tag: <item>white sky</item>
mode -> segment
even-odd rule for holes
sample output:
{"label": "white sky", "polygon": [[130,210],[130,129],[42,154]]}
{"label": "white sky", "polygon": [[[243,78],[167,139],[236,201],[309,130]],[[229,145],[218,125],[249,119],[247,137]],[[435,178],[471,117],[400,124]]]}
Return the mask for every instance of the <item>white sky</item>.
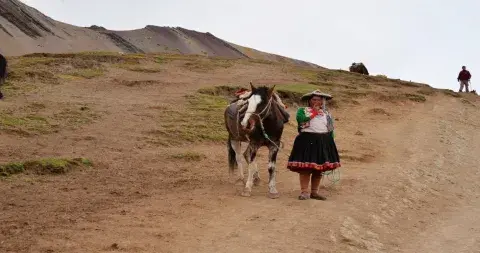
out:
{"label": "white sky", "polygon": [[221,39],[260,50],[312,62],[328,68],[339,69],[347,69],[352,62],[364,62],[371,74],[384,74],[390,77],[427,83],[434,87],[458,90],[457,76],[463,64],[471,71],[473,88],[477,88],[476,73],[480,76],[480,54],[477,48],[480,44],[480,34],[474,30],[480,25],[480,1],[472,0],[299,0],[234,0],[44,0],[23,0],[28,4],[56,20],[79,26],[99,25],[114,30],[121,30],[142,28],[148,24],[162,26],[178,26],[203,32],[210,32]]}

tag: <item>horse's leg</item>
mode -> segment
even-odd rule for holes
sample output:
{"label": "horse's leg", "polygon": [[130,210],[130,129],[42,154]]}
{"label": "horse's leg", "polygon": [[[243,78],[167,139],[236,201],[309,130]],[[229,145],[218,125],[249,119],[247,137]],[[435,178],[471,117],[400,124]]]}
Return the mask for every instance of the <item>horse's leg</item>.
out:
{"label": "horse's leg", "polygon": [[243,184],[245,184],[244,173],[244,164],[245,159],[243,156],[248,145],[245,144],[240,141],[236,141],[232,140],[231,143],[232,147],[235,151],[235,156],[238,168],[238,177],[236,181],[236,183],[240,181]]}
{"label": "horse's leg", "polygon": [[239,142],[239,145],[240,149],[236,157],[239,170],[239,180],[241,180],[242,184],[244,184],[246,183],[244,177],[244,170],[245,166],[243,165],[247,165],[248,167],[247,161],[244,155],[248,147],[249,143],[247,142]]}
{"label": "horse's leg", "polygon": [[258,168],[255,160],[257,151],[258,151],[258,147],[254,146],[250,146],[250,153],[248,169],[248,176],[246,184],[243,193],[242,191],[242,196],[247,196],[245,197],[251,196],[251,194],[253,183],[253,176],[257,171],[258,173]]}
{"label": "horse's leg", "polygon": [[[255,172],[254,170],[253,178],[253,182],[254,186],[258,186],[260,184],[261,180],[260,176],[259,175],[258,168]],[[250,149],[248,149],[249,142],[244,144],[248,146],[244,149],[247,151],[247,148],[249,152],[245,153],[244,156],[248,164],[250,159],[251,154]],[[244,152],[243,149],[242,152]]]}
{"label": "horse's leg", "polygon": [[260,179],[258,168],[254,173],[253,178],[253,182],[254,186],[259,186],[261,182],[261,177]]}
{"label": "horse's leg", "polygon": [[279,194],[276,188],[276,161],[278,152],[278,148],[277,147],[273,145],[269,145],[269,169],[268,167],[269,175],[269,180],[268,184],[269,190],[268,196],[274,199],[279,197]]}
{"label": "horse's leg", "polygon": [[255,168],[255,169],[253,173],[253,182],[254,186],[256,186],[260,185],[261,179],[259,175],[259,171],[256,163],[254,164]]}

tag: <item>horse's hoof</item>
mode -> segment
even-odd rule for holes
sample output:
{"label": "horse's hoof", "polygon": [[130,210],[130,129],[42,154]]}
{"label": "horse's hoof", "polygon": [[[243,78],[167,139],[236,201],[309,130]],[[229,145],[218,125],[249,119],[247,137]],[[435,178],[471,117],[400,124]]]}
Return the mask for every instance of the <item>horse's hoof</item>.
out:
{"label": "horse's hoof", "polygon": [[268,197],[272,199],[276,199],[280,197],[280,195],[277,191],[277,193],[268,193]]}
{"label": "horse's hoof", "polygon": [[245,190],[241,193],[241,196],[246,197],[250,197],[251,195],[251,191]]}

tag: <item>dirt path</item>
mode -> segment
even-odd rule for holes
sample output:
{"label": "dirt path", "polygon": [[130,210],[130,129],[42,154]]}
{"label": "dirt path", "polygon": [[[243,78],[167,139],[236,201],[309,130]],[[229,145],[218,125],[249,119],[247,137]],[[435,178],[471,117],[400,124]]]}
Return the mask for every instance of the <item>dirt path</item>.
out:
{"label": "dirt path", "polygon": [[[322,190],[328,197],[328,201],[298,201],[298,176],[285,169],[286,159],[295,134],[295,124],[289,125],[284,138],[287,147],[279,153],[278,188],[282,196],[277,200],[268,199],[266,182],[253,189],[253,197],[245,198],[238,195],[242,187],[231,185],[227,174],[225,145],[209,145],[165,147],[143,143],[142,133],[156,124],[156,112],[147,108],[166,102],[181,105],[184,101],[182,95],[200,87],[212,85],[213,81],[205,76],[148,76],[161,80],[157,86],[126,88],[107,82],[123,73],[113,73],[103,83],[73,83],[64,89],[62,100],[90,102],[92,109],[108,111],[102,120],[79,130],[25,139],[3,136],[2,154],[2,158],[73,154],[90,157],[100,165],[95,170],[74,172],[67,176],[19,176],[0,183],[0,189],[3,193],[0,241],[0,251],[15,252],[304,252],[478,252],[479,227],[474,215],[479,211],[479,178],[478,135],[474,134],[480,123],[477,108],[467,106],[457,99],[438,95],[430,98],[423,104],[399,106],[375,101],[361,100],[362,106],[337,110],[337,142],[343,157],[340,184]],[[216,84],[241,77],[257,75],[266,80],[288,81],[290,76],[275,76],[275,72],[250,68],[226,75],[215,75]],[[179,163],[168,156],[190,150],[206,155],[204,160]],[[266,179],[267,151],[263,148],[259,155],[260,177]],[[35,98],[53,106],[58,95],[53,90]],[[376,107],[384,108],[391,116],[372,115],[369,110]]]}
{"label": "dirt path", "polygon": [[480,211],[480,203],[477,198],[477,201],[468,206],[462,206],[443,216],[430,228],[420,235],[421,241],[415,242],[414,246],[406,247],[403,252],[432,252],[447,253],[451,252],[474,253],[479,252],[480,248],[480,223],[478,219],[478,214]]}
{"label": "dirt path", "polygon": [[[436,178],[437,186],[433,186],[444,201],[436,203],[438,215],[435,220],[429,223],[425,231],[421,231],[415,240],[405,246],[402,252],[480,252],[480,224],[477,217],[480,210],[480,186],[478,182],[480,175],[478,148],[479,135],[475,133],[478,128],[478,121],[475,120],[477,112],[473,110],[460,108],[452,110],[456,106],[451,106],[451,101],[444,101],[444,103],[437,103],[430,113],[438,116],[442,112],[444,116],[439,116],[435,125],[431,125],[432,134],[436,133],[442,145],[434,147],[436,152],[434,162],[431,166],[441,172]],[[438,204],[444,205],[448,208],[438,208]]]}

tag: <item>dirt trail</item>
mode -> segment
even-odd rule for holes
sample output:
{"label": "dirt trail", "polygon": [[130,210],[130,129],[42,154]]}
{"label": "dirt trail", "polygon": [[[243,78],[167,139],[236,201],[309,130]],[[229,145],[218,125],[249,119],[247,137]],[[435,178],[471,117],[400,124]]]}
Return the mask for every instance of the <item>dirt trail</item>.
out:
{"label": "dirt trail", "polygon": [[[432,96],[423,104],[408,103],[402,106],[363,99],[360,106],[335,110],[334,114],[337,118],[337,144],[343,155],[340,184],[322,190],[328,197],[327,201],[298,201],[298,176],[285,169],[286,161],[295,133],[295,123],[289,124],[284,137],[286,148],[280,152],[278,163],[278,188],[282,197],[268,200],[266,182],[253,189],[253,196],[249,198],[238,196],[242,186],[234,186],[229,181],[226,164],[226,150],[224,145],[188,145],[177,147],[164,147],[145,143],[141,138],[143,133],[155,126],[159,112],[148,108],[166,103],[183,106],[183,95],[199,88],[233,80],[247,83],[252,75],[272,83],[293,80],[292,76],[279,74],[272,68],[240,67],[229,73],[219,72],[212,75],[161,74],[141,75],[145,79],[158,79],[160,83],[146,87],[124,87],[112,82],[113,78],[141,78],[126,72],[112,72],[102,80],[69,83],[60,91],[54,86],[40,94],[29,95],[30,101],[42,101],[48,108],[61,101],[86,102],[92,109],[106,112],[102,120],[75,131],[62,131],[57,134],[22,139],[2,134],[1,160],[24,159],[34,156],[75,154],[90,157],[100,165],[95,170],[74,172],[67,176],[20,176],[0,182],[0,190],[5,193],[1,208],[0,251],[15,252],[338,252],[479,252],[479,226],[475,216],[480,207],[479,164],[478,145],[480,138],[475,132],[479,125],[480,114],[475,107],[463,104],[459,99],[440,95]],[[179,163],[167,157],[185,150],[192,150],[206,155],[205,160]],[[267,150],[261,149],[259,156],[260,177],[267,180]],[[393,115],[387,117],[369,114],[369,109],[380,106]]]}
{"label": "dirt trail", "polygon": [[[448,201],[447,203],[438,201],[435,206],[438,214],[433,222],[429,223],[426,230],[420,232],[416,239],[403,248],[403,252],[480,252],[480,224],[477,217],[480,210],[480,186],[478,182],[480,175],[478,148],[479,136],[476,132],[478,128],[478,121],[474,119],[479,114],[470,108],[463,108],[448,100],[441,103],[436,103],[430,113],[439,118],[429,126],[431,130],[430,137],[440,139],[440,144],[435,147],[422,145],[419,151],[425,153],[427,147],[434,156],[433,164],[425,164],[437,170],[436,184],[431,187],[441,195],[440,200]],[[439,204],[443,205],[447,208],[439,208]],[[422,138],[416,142],[422,142]]]}

